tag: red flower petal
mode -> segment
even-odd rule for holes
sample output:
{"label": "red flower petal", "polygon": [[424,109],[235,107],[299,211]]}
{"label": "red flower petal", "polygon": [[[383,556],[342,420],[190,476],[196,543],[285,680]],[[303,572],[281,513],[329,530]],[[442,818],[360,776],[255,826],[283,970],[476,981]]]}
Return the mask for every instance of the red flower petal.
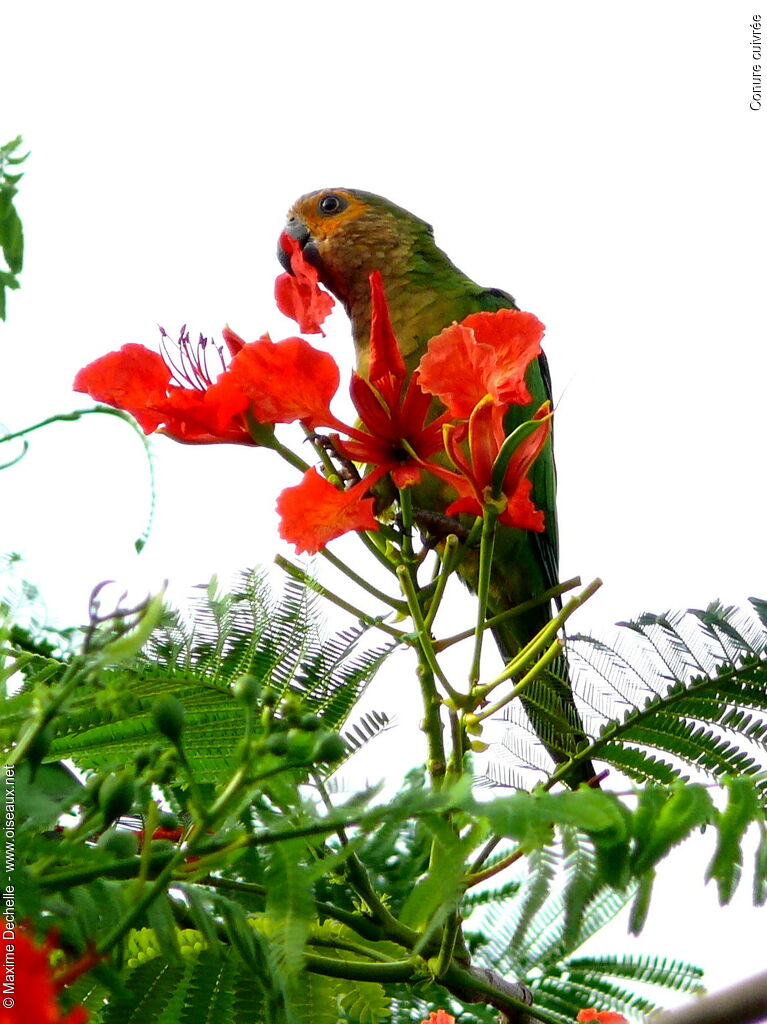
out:
{"label": "red flower petal", "polygon": [[[460,497],[445,510],[448,515],[467,514],[482,515],[485,491],[492,483],[492,471],[503,440],[494,421],[497,408],[492,405],[489,396],[485,396],[472,413],[468,427],[470,456],[468,460],[461,445],[465,428],[448,425],[444,431],[445,449],[462,476],[452,483]],[[545,530],[545,515],[531,500],[532,484],[526,475],[546,443],[550,428],[550,403],[546,402],[538,409],[533,418],[541,421],[540,425],[514,449],[504,478],[503,493],[507,501],[506,509],[499,516],[499,522],[512,527],[540,532]]]}
{"label": "red flower petal", "polygon": [[376,438],[391,441],[398,437],[398,433],[393,423],[390,411],[384,404],[381,397],[369,382],[354,371],[350,384],[350,396],[359,416],[360,420],[368,432]]}
{"label": "red flower petal", "polygon": [[329,404],[339,385],[339,370],[331,356],[316,349],[303,339],[296,337],[273,343],[267,336],[258,341],[245,345],[232,361],[229,370],[233,383],[251,400],[255,418],[264,423],[286,423],[301,419],[311,426],[334,424],[335,420],[329,410]]}
{"label": "red flower petal", "polygon": [[55,976],[50,964],[50,955],[55,946],[52,936],[41,946],[37,946],[23,930],[16,929],[14,942],[16,985],[12,1009],[0,1008],[0,1024],[84,1024],[88,1017],[85,1007],[77,1006],[64,1017],[58,1004],[56,996],[61,987],[94,965],[99,959],[92,954],[86,953],[82,959],[66,968],[67,980],[59,979]]}
{"label": "red flower petal", "polygon": [[494,407],[490,396],[486,396],[477,405],[470,416],[468,428],[468,436],[469,450],[473,472],[473,476],[479,491],[490,485],[493,465],[500,447],[494,431]]}
{"label": "red flower petal", "polygon": [[419,366],[421,388],[440,398],[454,417],[466,419],[480,400],[487,394],[491,395],[497,405],[525,404],[532,399],[524,381],[528,365],[541,351],[540,342],[545,328],[533,314],[512,310],[501,310],[495,313],[479,313],[470,315],[459,324],[453,324],[428,342],[428,349]]}
{"label": "red flower petal", "polygon": [[374,499],[363,497],[374,483],[374,474],[347,490],[338,490],[313,468],[307,471],[299,485],[285,489],[278,498],[277,510],[281,518],[279,532],[284,539],[294,544],[297,553],[317,553],[331,540],[347,532],[359,530],[378,530],[378,525],[373,514]]}
{"label": "red flower petal", "polygon": [[405,376],[406,370],[398,342],[392,327],[380,271],[376,270],[370,275],[371,307],[369,378],[373,383],[390,376],[401,383]]}
{"label": "red flower petal", "polygon": [[163,433],[179,441],[189,443],[235,443],[254,444],[240,416],[249,405],[249,399],[234,384],[225,373],[219,381],[205,391],[183,388],[171,388],[164,405],[163,416]]}
{"label": "red flower petal", "polygon": [[172,373],[160,355],[138,344],[126,344],[119,351],[106,354],[80,370],[75,377],[74,390],[90,395],[94,399],[132,414],[146,434],[153,432],[165,420],[162,411]]}
{"label": "red flower petal", "polygon": [[422,1024],[455,1024],[455,1018],[443,1010],[441,1009],[437,1011],[432,1011],[428,1020],[422,1022]]}
{"label": "red flower petal", "polygon": [[220,375],[219,381],[205,388],[171,385],[172,371],[159,354],[136,344],[127,344],[117,352],[107,354],[79,371],[74,382],[74,388],[114,407],[132,413],[146,434],[161,428],[166,435],[184,443],[254,443],[241,417],[250,400],[234,383],[226,371]]}
{"label": "red flower petal", "polygon": [[593,1008],[581,1009],[576,1018],[576,1022],[583,1022],[596,1021],[602,1024],[628,1024],[627,1019],[620,1014],[612,1011],[598,1011]]}
{"label": "red flower petal", "polygon": [[542,533],[545,529],[545,514],[535,506],[531,499],[532,483],[527,477],[523,477],[512,492],[505,491],[507,499],[507,508],[499,517],[499,521],[509,526]]}
{"label": "red flower petal", "polygon": [[506,309],[491,313],[479,313],[468,316],[463,322],[464,326],[473,330],[478,344],[490,346],[494,355],[487,391],[497,399],[498,404],[525,404],[531,400],[525,381],[526,371],[531,361],[541,354],[541,341],[546,327],[532,313]]}
{"label": "red flower petal", "polygon": [[223,329],[223,339],[232,358],[245,346],[246,342],[226,325]]}
{"label": "red flower petal", "polygon": [[302,333],[322,333],[321,325],[327,317],[335,303],[331,295],[319,287],[319,278],[317,270],[306,261],[299,243],[283,231],[279,241],[280,247],[290,255],[292,273],[286,273],[278,276],[275,283],[275,296],[278,307],[283,314],[296,321]]}
{"label": "red flower petal", "polygon": [[391,478],[395,486],[401,489],[413,486],[419,483],[421,478],[421,467],[416,463],[411,461],[402,465],[391,468],[390,473]]}
{"label": "red flower petal", "polygon": [[486,348],[478,348],[473,332],[460,324],[453,324],[428,342],[427,353],[421,359],[418,370],[420,386],[426,392],[438,396],[454,418],[467,419],[476,405],[488,391],[483,382],[490,373],[486,366],[492,355]]}
{"label": "red flower petal", "polygon": [[551,428],[551,403],[547,401],[541,405],[531,419],[540,421],[540,425],[516,447],[512,455],[506,472],[504,484],[504,492],[511,493],[515,485],[514,481],[525,477],[534,462],[544,447],[549,436]]}

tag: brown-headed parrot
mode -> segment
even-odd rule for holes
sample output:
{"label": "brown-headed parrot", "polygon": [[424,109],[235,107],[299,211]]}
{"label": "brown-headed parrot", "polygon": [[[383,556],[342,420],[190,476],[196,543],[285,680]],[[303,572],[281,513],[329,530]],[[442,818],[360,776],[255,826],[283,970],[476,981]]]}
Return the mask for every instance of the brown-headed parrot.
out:
{"label": "brown-headed parrot", "polygon": [[[503,290],[481,287],[461,272],[435,243],[431,225],[376,194],[335,187],[305,194],[290,209],[285,230],[301,246],[305,259],[318,270],[320,281],[339,299],[351,320],[358,372],[366,376],[371,318],[370,273],[381,272],[393,328],[410,373],[426,350],[428,341],[451,324],[475,313],[517,308],[513,297]],[[531,468],[532,500],[545,515],[545,531],[541,533],[498,524],[495,544],[488,614],[493,616],[534,598],[558,583],[558,541],[556,511],[556,474],[550,440]],[[556,763],[566,762],[585,740],[582,722],[573,699],[564,657],[559,659],[530,684],[521,700],[533,728]],[[502,657],[508,661],[551,620],[551,607],[548,601],[507,620],[493,630]],[[529,418],[552,393],[546,357],[542,354],[530,364],[525,381],[533,400],[527,405],[511,405],[503,423],[507,433]],[[414,488],[413,505],[430,513],[443,512],[450,500],[437,483]],[[588,760],[575,766],[565,779],[571,787],[594,779],[595,770]],[[470,589],[476,590],[477,559],[466,558],[459,573]],[[290,271],[290,255],[278,247],[280,262]]]}

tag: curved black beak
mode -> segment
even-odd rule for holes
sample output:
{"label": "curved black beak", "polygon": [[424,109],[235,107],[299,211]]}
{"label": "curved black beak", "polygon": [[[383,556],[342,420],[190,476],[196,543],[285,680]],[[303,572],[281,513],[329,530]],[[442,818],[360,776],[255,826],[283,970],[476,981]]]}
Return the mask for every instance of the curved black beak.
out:
{"label": "curved black beak", "polygon": [[[289,217],[285,227],[284,232],[297,241],[302,249],[305,247],[311,236],[308,228],[299,217],[293,215]],[[277,253],[278,259],[283,268],[289,273],[292,273],[290,262],[290,254],[283,249],[281,244],[278,241]]]}

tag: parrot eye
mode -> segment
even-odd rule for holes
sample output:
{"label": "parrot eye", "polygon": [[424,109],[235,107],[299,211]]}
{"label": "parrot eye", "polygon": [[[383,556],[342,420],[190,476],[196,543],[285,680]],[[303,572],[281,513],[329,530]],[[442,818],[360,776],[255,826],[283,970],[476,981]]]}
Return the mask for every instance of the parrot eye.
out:
{"label": "parrot eye", "polygon": [[332,193],[322,197],[318,205],[320,212],[327,215],[333,215],[343,210],[348,204],[340,197]]}

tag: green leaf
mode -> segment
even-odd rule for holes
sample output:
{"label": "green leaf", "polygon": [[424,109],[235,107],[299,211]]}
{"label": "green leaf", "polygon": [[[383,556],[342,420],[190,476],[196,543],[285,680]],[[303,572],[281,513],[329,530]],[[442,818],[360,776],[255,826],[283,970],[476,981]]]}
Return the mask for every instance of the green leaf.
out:
{"label": "green leaf", "polygon": [[755,859],[754,880],[753,901],[756,906],[763,906],[767,901],[767,829],[762,822],[759,826],[760,832],[760,841],[757,850]]}
{"label": "green leaf", "polygon": [[183,961],[175,922],[167,893],[163,891],[160,896],[151,903],[146,912],[147,922],[156,934],[157,940],[165,958],[172,966],[179,966]]}
{"label": "green leaf", "polygon": [[655,815],[652,820],[646,820],[643,825],[644,839],[636,843],[633,869],[638,876],[657,864],[675,846],[688,836],[694,828],[713,820],[715,811],[709,792],[700,784],[674,784],[670,794],[666,791],[663,795],[663,801],[658,804],[658,792],[652,794],[652,802]]}
{"label": "green leaf", "polygon": [[30,778],[30,766],[26,762],[15,769],[15,792],[18,823],[26,827],[54,826],[61,815],[79,800],[83,791],[83,786],[72,772],[62,762],[53,762],[37,766],[33,783]]}
{"label": "green leaf", "polygon": [[185,992],[185,974],[191,973],[191,965],[172,967],[158,956],[126,974],[124,990],[111,997],[102,1015],[102,1024],[144,1024],[161,1020],[165,1009],[172,1000]]}
{"label": "green leaf", "polygon": [[629,924],[629,932],[634,935],[639,935],[644,927],[649,909],[653,885],[656,876],[655,869],[650,869],[642,877],[631,908]]}
{"label": "green leaf", "polygon": [[14,207],[11,206],[0,220],[0,241],[5,259],[11,272],[17,275],[23,268],[23,231],[21,221]]}
{"label": "green leaf", "polygon": [[[434,838],[428,872],[414,886],[400,913],[400,921],[411,928],[420,930],[429,920],[434,925],[440,924],[455,905],[462,890],[465,859],[470,849],[475,845],[471,840],[462,842],[447,822],[440,818],[428,817],[422,822]],[[437,918],[433,918],[438,909],[442,911]]]}
{"label": "green leaf", "polygon": [[217,905],[221,912],[226,934],[229,941],[236,950],[245,965],[261,979],[266,979],[265,968],[265,957],[260,936],[248,922],[248,918],[241,906],[231,900],[218,897]]}
{"label": "green leaf", "polygon": [[371,982],[361,982],[357,981],[340,1000],[340,1005],[345,1015],[344,1019],[362,1024],[380,1024],[391,1016],[390,999],[383,987],[379,984]]}
{"label": "green leaf", "polygon": [[183,885],[179,887],[182,892],[193,922],[205,941],[211,957],[215,959],[222,954],[222,945],[217,930],[212,906],[207,905],[200,888],[195,885]]}
{"label": "green leaf", "polygon": [[549,795],[551,819],[557,824],[574,825],[590,835],[598,845],[611,846],[626,842],[629,835],[629,829],[618,801],[614,795],[603,791],[585,788],[572,792],[564,792]]}
{"label": "green leaf", "polygon": [[757,793],[753,783],[749,778],[734,778],[725,780],[725,786],[729,792],[728,802],[717,823],[718,829],[717,849],[706,874],[707,879],[714,878],[717,884],[720,904],[724,905],[730,901],[740,878],[742,865],[741,838],[760,810]]}
{"label": "green leaf", "polygon": [[310,923],[315,917],[313,893],[310,887],[311,872],[301,863],[305,847],[301,840],[291,840],[273,845],[268,852],[268,866],[266,874],[267,897],[266,908],[269,925],[268,942],[270,964],[288,1002],[304,963],[304,954]]}
{"label": "green leaf", "polygon": [[481,805],[481,812],[489,821],[492,831],[499,835],[517,840],[526,850],[531,850],[550,842],[553,835],[550,800],[546,799],[546,794],[530,794],[521,792],[508,797],[497,799]]}

